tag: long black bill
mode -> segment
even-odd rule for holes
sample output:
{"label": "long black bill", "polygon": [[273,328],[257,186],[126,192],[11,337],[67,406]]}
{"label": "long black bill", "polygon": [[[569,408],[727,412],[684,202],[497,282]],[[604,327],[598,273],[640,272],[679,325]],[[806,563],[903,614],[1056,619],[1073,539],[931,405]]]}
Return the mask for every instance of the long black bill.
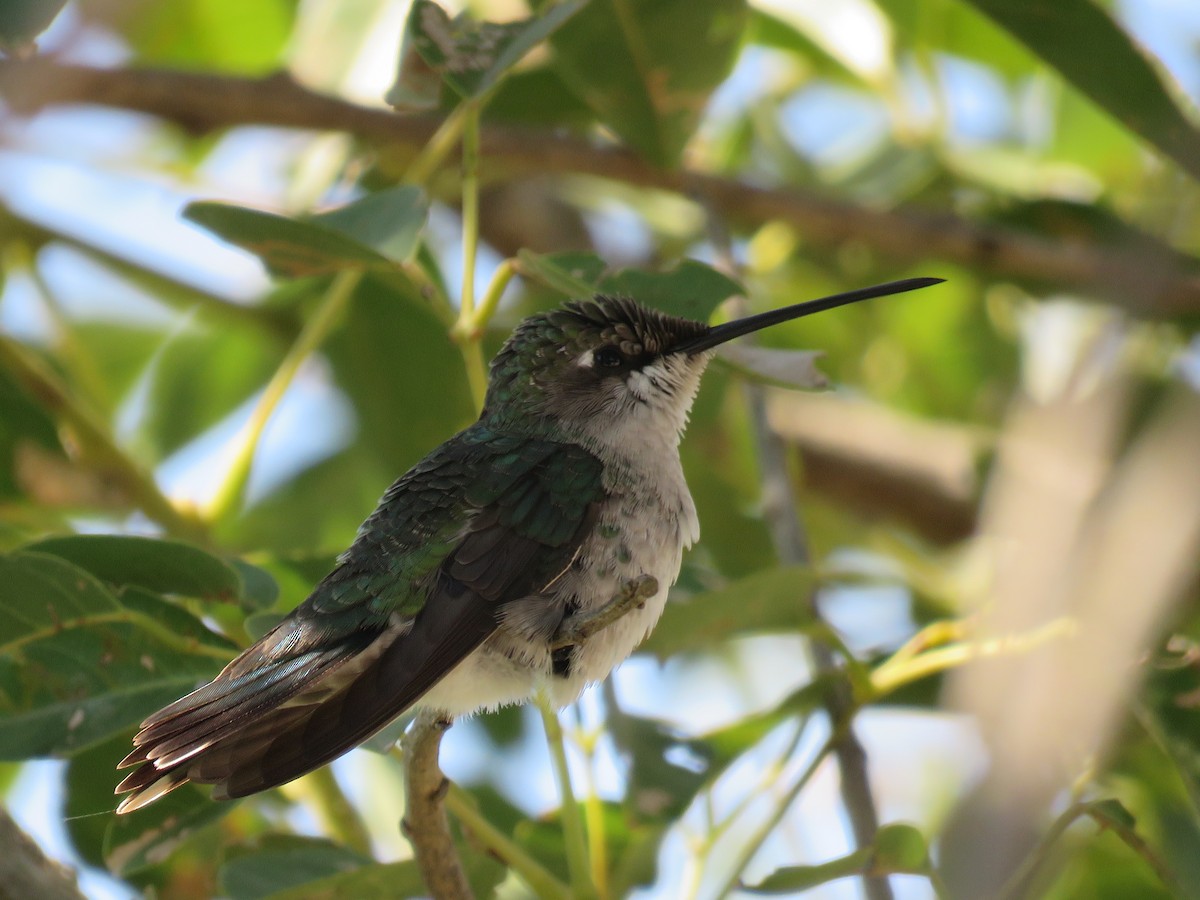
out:
{"label": "long black bill", "polygon": [[930,277],[918,277],[890,282],[870,287],[854,290],[769,311],[713,327],[701,336],[674,348],[674,352],[698,353],[740,336],[786,321],[868,299],[906,292],[942,283],[945,279]]}

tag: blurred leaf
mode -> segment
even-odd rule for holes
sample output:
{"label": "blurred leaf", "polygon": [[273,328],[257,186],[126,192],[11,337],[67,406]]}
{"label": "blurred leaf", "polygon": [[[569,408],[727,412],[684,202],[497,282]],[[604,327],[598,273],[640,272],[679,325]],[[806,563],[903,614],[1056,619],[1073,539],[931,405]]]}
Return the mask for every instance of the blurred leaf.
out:
{"label": "blurred leaf", "polygon": [[711,751],[703,741],[686,738],[664,722],[632,715],[610,709],[608,720],[610,731],[618,749],[630,759],[626,804],[638,819],[668,822],[679,817],[690,804],[699,790],[709,781],[708,772],[712,759]]}
{"label": "blurred leaf", "polygon": [[146,400],[133,444],[152,460],[162,460],[229,416],[261,390],[281,362],[285,349],[283,343],[269,340],[247,329],[199,327],[184,330],[165,338],[145,372]]}
{"label": "blurred leaf", "polygon": [[[548,7],[542,16],[506,23],[474,22],[466,13],[453,19],[434,0],[416,0],[411,6],[406,26],[397,81],[386,97],[388,104],[402,108],[426,108],[433,96],[432,85],[427,72],[437,73],[461,98],[479,97],[495,86],[509,69],[583,7],[589,0],[565,0]],[[415,65],[410,58],[415,51],[426,66]]]}
{"label": "blurred leaf", "polygon": [[488,100],[483,112],[484,120],[563,129],[570,127],[581,131],[594,121],[591,111],[563,82],[560,76],[551,68],[543,66],[526,70],[514,71],[504,78]]}
{"label": "blurred leaf", "polygon": [[234,808],[234,804],[214,801],[205,792],[191,784],[187,784],[145,807],[130,813],[111,817],[105,833],[104,856],[107,868],[116,874],[125,876],[161,862],[179,845],[190,838],[201,828],[226,815]]}
{"label": "blurred leaf", "polygon": [[809,36],[803,33],[788,22],[757,7],[751,7],[747,30],[746,42],[789,52],[800,58],[818,74],[825,78],[862,84],[859,73],[846,65]]}
{"label": "blurred leaf", "polygon": [[[376,454],[379,461],[389,467],[387,479],[391,481],[474,418],[474,411],[460,354],[441,320],[424,300],[392,281],[368,277],[359,287],[340,328],[326,343],[325,351],[333,366],[336,382],[354,402],[359,419],[358,444]],[[373,486],[376,500],[388,483]]]}
{"label": "blurred leaf", "polygon": [[330,274],[352,266],[389,268],[393,263],[405,261],[413,253],[429,207],[422,192],[408,185],[377,192],[344,207],[306,218],[294,218],[225,203],[199,201],[189,204],[184,211],[184,217],[211,231],[220,237],[257,255],[272,274],[288,277],[298,277]]}
{"label": "blurred leaf", "polygon": [[160,593],[177,594],[211,600],[232,601],[242,597],[243,584],[238,572],[228,563],[193,545],[178,541],[125,535],[86,534],[46,538],[27,546],[24,550],[50,554],[64,559],[89,572],[97,578],[112,585],[136,585]]}
{"label": "blurred leaf", "polygon": [[738,371],[753,378],[787,387],[813,390],[824,389],[829,386],[828,380],[817,367],[817,362],[823,355],[822,351],[783,350],[747,345],[728,344],[718,349],[718,357],[728,362]]}
{"label": "blurred leaf", "polygon": [[666,272],[651,272],[635,269],[625,269],[607,275],[605,262],[596,254],[581,252],[538,254],[523,250],[517,255],[522,273],[569,297],[584,298],[597,293],[631,297],[646,305],[675,316],[706,322],[720,303],[744,290],[741,285],[707,265],[693,260],[683,260]]}
{"label": "blurred leaf", "polygon": [[264,569],[234,557],[229,564],[235,569],[241,581],[242,587],[241,600],[244,607],[249,610],[261,610],[271,608],[279,598],[281,588],[269,572]]}
{"label": "blurred leaf", "polygon": [[292,835],[269,835],[252,847],[233,847],[228,853],[218,875],[219,883],[223,894],[233,900],[258,900],[318,880],[354,871],[371,863],[369,859],[329,841]]}
{"label": "blurred leaf", "polygon": [[[222,649],[206,646],[141,611],[123,606],[103,585],[87,572],[55,556],[20,551],[0,557],[0,711],[0,760],[73,753],[139,722],[145,716],[213,676],[229,655]],[[188,618],[192,629],[204,627]],[[181,609],[171,615],[187,616]]]}
{"label": "blurred leaf", "polygon": [[1109,12],[1091,0],[1057,0],[1052,5],[1036,0],[968,0],[972,4],[1022,41],[1085,95],[1196,178],[1200,179],[1200,131],[1175,99],[1183,93],[1168,82],[1159,63],[1146,53],[1120,26]]}
{"label": "blurred leaf", "polygon": [[585,298],[592,295],[607,266],[597,255],[589,253],[538,254],[523,249],[517,254],[521,273],[527,277],[531,277],[570,298]]}
{"label": "blurred leaf", "polygon": [[778,630],[791,631],[802,629],[814,621],[806,600],[814,585],[812,569],[801,566],[786,566],[761,571],[714,591],[669,603],[662,619],[652,634],[640,647],[640,651],[652,653],[661,659],[744,635]]}
{"label": "blurred leaf", "polygon": [[141,63],[249,74],[265,74],[278,66],[291,30],[293,6],[288,0],[259,0],[251,4],[238,0],[173,0],[168,3],[150,3],[139,7],[137,15],[125,17],[126,36]]}
{"label": "blurred leaf", "polygon": [[706,323],[718,305],[727,298],[745,292],[741,285],[707,265],[693,260],[683,260],[665,272],[650,272],[634,269],[625,269],[601,281],[600,290],[606,293],[630,296],[642,303],[672,315]]}
{"label": "blurred leaf", "polygon": [[0,371],[0,498],[8,498],[20,493],[20,489],[30,487],[22,480],[19,463],[22,456],[30,447],[66,461],[61,450],[54,421],[33,399],[10,380],[6,372]]}
{"label": "blurred leaf", "polygon": [[423,191],[418,186],[402,185],[371,193],[352,203],[306,218],[309,222],[326,227],[357,240],[389,260],[399,263],[407,262],[414,254],[428,211],[428,202]]}
{"label": "blurred leaf", "polygon": [[117,873],[126,874],[161,860],[202,825],[221,817],[235,808],[235,804],[212,802],[205,790],[186,784],[150,806],[118,817],[113,789],[124,775],[115,767],[131,748],[130,735],[126,732],[72,756],[66,771],[66,826],[74,848],[90,864],[102,868],[111,866]]}
{"label": "blurred leaf", "polygon": [[[428,895],[415,861],[407,860],[402,862],[385,864],[373,863],[349,872],[331,876],[267,895],[272,900],[380,900],[392,900],[399,897],[422,897]],[[464,854],[464,867],[469,881],[479,896],[491,896],[491,890],[503,875],[504,869],[495,860],[476,854]]]}
{"label": "blurred leaf", "polygon": [[40,33],[47,29],[65,5],[66,0],[6,0],[0,7],[0,51],[8,52],[19,51],[31,44]]}
{"label": "blurred leaf", "polygon": [[941,4],[932,16],[930,6],[922,0],[873,0],[887,15],[893,27],[909,46],[925,52],[940,51],[981,64],[1011,80],[1029,77],[1039,68],[1036,59],[1024,45],[969,3],[965,2]]}
{"label": "blurred leaf", "polygon": [[668,167],[677,165],[685,146],[699,122],[709,95],[729,73],[737,54],[748,15],[745,0],[595,0],[550,38],[555,53],[553,64],[565,81],[594,111],[601,120],[652,163]]}
{"label": "blurred leaf", "polygon": [[1195,814],[1200,817],[1200,643],[1182,634],[1171,636],[1165,648],[1154,661],[1140,695],[1142,722],[1172,761],[1187,790]]}

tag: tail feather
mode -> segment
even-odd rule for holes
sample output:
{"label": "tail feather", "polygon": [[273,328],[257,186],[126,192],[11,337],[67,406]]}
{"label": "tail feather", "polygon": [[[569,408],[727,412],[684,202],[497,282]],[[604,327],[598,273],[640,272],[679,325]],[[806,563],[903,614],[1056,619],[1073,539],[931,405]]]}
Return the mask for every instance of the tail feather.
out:
{"label": "tail feather", "polygon": [[116,793],[129,793],[117,811],[133,811],[189,781],[215,785],[215,799],[240,797],[282,784],[325,764],[372,735],[414,703],[495,629],[494,605],[452,581],[412,622],[376,633],[360,632],[339,644],[300,654],[229,678],[233,664],[213,681],[146,720],[122,766],[139,766],[118,785]]}

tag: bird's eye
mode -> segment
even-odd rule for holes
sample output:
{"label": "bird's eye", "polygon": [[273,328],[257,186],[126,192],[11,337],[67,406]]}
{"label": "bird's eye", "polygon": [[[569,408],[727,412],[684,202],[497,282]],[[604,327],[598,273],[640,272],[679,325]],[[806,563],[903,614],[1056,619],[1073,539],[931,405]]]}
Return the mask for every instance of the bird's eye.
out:
{"label": "bird's eye", "polygon": [[617,348],[612,346],[603,346],[595,351],[593,356],[594,364],[600,368],[618,368],[623,364],[624,360],[623,356]]}

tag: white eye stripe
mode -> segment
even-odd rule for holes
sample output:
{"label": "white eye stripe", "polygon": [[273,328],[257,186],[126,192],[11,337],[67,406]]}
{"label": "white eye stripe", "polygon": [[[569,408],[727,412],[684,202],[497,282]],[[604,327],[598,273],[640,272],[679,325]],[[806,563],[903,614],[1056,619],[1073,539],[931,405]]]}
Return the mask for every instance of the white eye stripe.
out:
{"label": "white eye stripe", "polygon": [[589,349],[579,356],[576,361],[578,367],[587,369],[594,368],[595,363],[593,350]]}

